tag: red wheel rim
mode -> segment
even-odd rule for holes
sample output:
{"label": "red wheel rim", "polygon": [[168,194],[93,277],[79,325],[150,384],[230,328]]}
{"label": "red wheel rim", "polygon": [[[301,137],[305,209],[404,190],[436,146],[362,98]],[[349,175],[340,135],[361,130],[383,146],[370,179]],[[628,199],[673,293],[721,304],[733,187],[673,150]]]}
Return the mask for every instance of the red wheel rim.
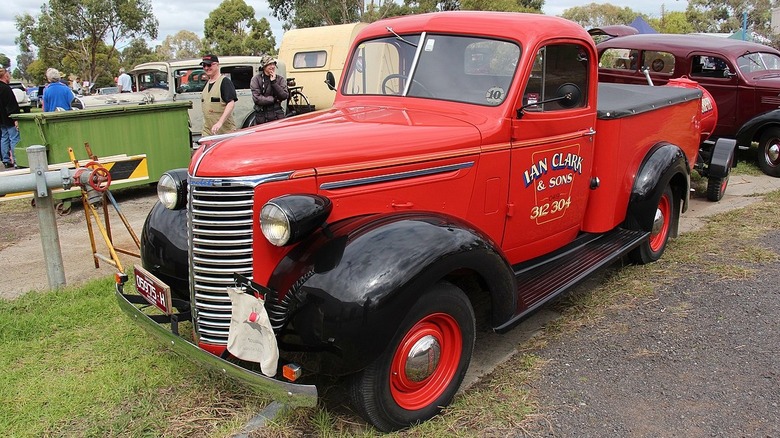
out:
{"label": "red wheel rim", "polygon": [[668,195],[664,194],[659,201],[656,215],[661,215],[663,222],[659,231],[651,236],[650,241],[650,249],[654,252],[658,252],[663,246],[666,240],[666,238],[669,232],[671,208],[671,201]]}
{"label": "red wheel rim", "polygon": [[[392,397],[399,406],[408,410],[416,410],[421,409],[433,403],[448,387],[456,373],[462,352],[462,336],[460,328],[454,318],[449,315],[441,313],[436,313],[427,316],[413,326],[399,344],[393,357],[390,370],[389,380]],[[433,336],[439,344],[441,353],[438,364],[431,374],[421,381],[414,381],[406,374],[406,363],[410,352],[417,342],[427,336]]]}

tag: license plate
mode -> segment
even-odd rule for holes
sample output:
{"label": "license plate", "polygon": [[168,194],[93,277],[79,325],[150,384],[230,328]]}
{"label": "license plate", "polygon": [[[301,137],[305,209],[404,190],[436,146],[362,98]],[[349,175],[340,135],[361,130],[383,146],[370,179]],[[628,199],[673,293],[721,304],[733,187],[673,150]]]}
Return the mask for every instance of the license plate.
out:
{"label": "license plate", "polygon": [[171,314],[172,301],[171,296],[170,287],[168,286],[143,268],[138,266],[134,266],[136,282],[136,290],[151,304],[155,306],[167,315]]}

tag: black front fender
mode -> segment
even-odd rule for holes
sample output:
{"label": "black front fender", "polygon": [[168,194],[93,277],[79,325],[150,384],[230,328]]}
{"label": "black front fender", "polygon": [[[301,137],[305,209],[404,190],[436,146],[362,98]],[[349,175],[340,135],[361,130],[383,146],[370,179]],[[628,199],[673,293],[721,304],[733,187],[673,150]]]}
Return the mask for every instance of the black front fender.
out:
{"label": "black front fender", "polygon": [[175,297],[189,301],[189,280],[187,222],[187,209],[173,210],[166,209],[158,200],[145,220],[141,235],[141,263],[144,268],[171,287],[171,292]]}
{"label": "black front fender", "polygon": [[291,252],[274,275],[280,280],[292,269],[303,275],[296,294],[304,302],[290,319],[291,331],[309,347],[320,347],[322,372],[341,375],[359,371],[380,355],[392,338],[404,317],[420,297],[436,282],[455,273],[469,272],[478,274],[491,293],[494,324],[500,324],[510,319],[516,307],[516,289],[511,267],[487,237],[472,227],[456,219],[442,215],[406,213],[364,218],[336,229],[326,245],[305,245],[298,251]]}

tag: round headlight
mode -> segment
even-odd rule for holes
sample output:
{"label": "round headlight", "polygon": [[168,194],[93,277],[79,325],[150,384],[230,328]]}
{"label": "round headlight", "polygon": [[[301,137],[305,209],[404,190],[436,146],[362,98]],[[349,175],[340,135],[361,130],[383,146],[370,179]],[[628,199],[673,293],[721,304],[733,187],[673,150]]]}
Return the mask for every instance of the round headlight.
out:
{"label": "round headlight", "polygon": [[168,209],[173,210],[180,209],[184,207],[186,199],[186,169],[165,172],[160,178],[157,185],[157,192],[159,201]]}
{"label": "round headlight", "polygon": [[262,233],[270,243],[276,246],[284,246],[289,241],[291,234],[290,219],[280,207],[272,203],[267,203],[262,208],[260,216],[260,222]]}

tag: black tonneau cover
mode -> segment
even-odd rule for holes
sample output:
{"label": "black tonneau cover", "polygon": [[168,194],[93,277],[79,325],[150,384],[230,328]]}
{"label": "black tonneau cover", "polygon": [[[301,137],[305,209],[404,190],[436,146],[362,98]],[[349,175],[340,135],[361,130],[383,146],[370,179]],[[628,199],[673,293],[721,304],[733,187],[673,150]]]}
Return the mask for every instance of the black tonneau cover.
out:
{"label": "black tonneau cover", "polygon": [[615,119],[645,112],[683,102],[701,98],[702,93],[699,89],[664,86],[634,85],[625,84],[599,83],[598,90],[598,99],[597,118],[602,119]]}

